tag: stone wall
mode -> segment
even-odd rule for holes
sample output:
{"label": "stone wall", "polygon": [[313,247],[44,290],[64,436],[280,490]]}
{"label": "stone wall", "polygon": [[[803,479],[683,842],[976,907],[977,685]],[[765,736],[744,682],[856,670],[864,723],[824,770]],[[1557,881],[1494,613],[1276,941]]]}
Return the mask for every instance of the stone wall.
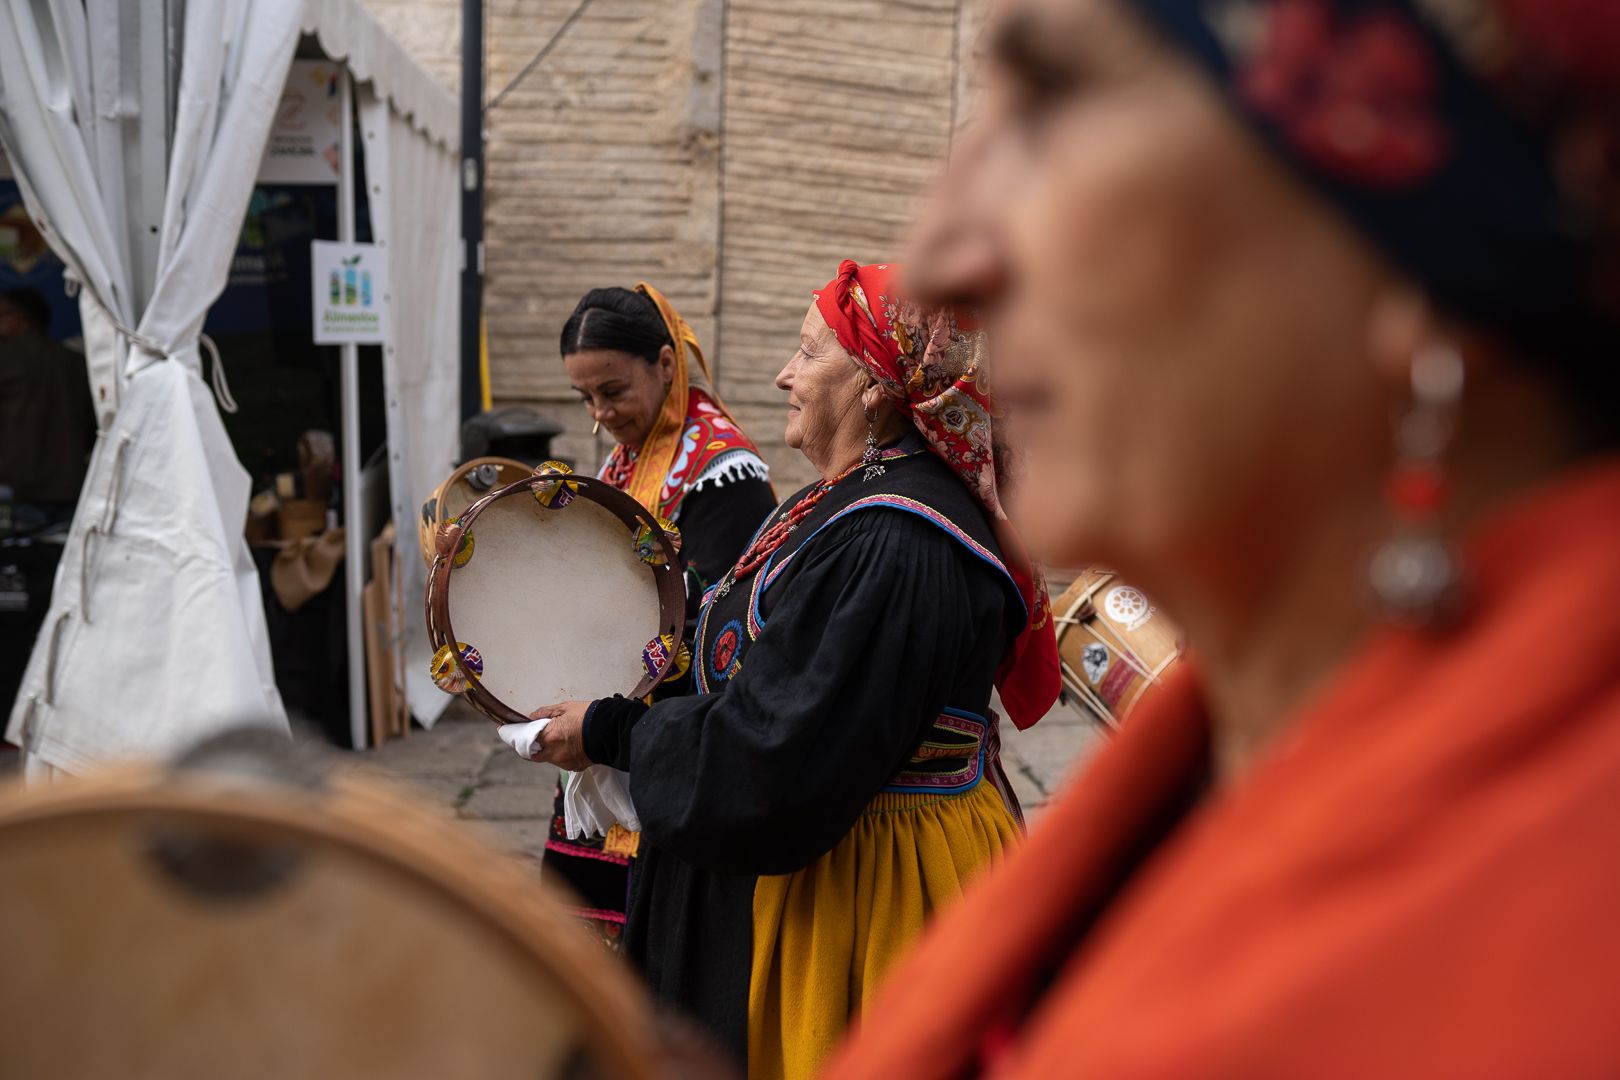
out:
{"label": "stone wall", "polygon": [[412,57],[459,99],[460,83],[461,3],[457,0],[363,0],[364,5],[406,49]]}
{"label": "stone wall", "polygon": [[[896,256],[918,190],[934,173],[948,146],[965,87],[963,58],[974,41],[974,0],[826,0],[815,7],[792,0],[595,0],[542,65],[489,114],[486,314],[495,401],[536,405],[568,426],[559,450],[589,467],[607,450],[570,392],[556,350],[561,323],[586,289],[647,279],[661,287],[694,326],[719,372],[719,390],[770,458],[783,494],[812,475],[805,462],[780,442],[785,408],[771,380],[793,350],[809,296],[845,256],[871,262]],[[575,0],[487,0],[488,95],[505,87],[575,7]],[[460,0],[365,0],[373,11],[448,87],[458,85]]]}

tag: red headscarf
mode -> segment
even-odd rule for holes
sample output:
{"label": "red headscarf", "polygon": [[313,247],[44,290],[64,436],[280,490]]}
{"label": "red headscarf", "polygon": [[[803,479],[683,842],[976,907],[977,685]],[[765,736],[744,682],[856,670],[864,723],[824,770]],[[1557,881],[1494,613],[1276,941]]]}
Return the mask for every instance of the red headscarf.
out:
{"label": "red headscarf", "polygon": [[1057,647],[1046,584],[1002,508],[997,489],[999,449],[993,435],[994,406],[987,387],[980,381],[977,328],[949,308],[926,308],[904,297],[898,288],[899,268],[892,264],[862,266],[845,259],[836,277],[815,295],[817,306],[845,351],[866,369],[916,427],[934,452],[946,461],[989,513],[1005,564],[1023,599],[1029,616],[1026,626],[1004,657],[995,682],[1014,725],[1023,730],[1038,721],[1057,699],[1061,680]]}

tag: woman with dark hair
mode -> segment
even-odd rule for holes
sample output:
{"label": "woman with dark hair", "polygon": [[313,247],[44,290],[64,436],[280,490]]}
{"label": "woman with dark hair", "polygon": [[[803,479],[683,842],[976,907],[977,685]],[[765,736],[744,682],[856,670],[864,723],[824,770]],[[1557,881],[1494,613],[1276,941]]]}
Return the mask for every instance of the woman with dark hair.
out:
{"label": "woman with dark hair", "polygon": [[[594,288],[582,298],[562,328],[560,350],[571,384],[594,421],[610,433],[616,443],[599,475],[634,496],[644,506],[681,527],[683,557],[697,585],[695,596],[725,573],[775,502],[765,461],[719,399],[694,332],[660,292],[644,282],[634,289]],[[704,382],[692,381],[689,360],[695,360]]]}
{"label": "woman with dark hair", "polygon": [[1032,497],[1013,509],[1033,548],[1060,563],[1106,562],[1144,587],[1187,631],[1190,657],[1047,813],[1027,844],[948,915],[895,974],[831,1077],[1584,1077],[1620,1075],[1620,930],[1620,272],[1620,6],[1604,0],[1010,0],[998,10],[989,114],[963,145],[920,242],[926,289],[982,305]]}
{"label": "woman with dark hair", "polygon": [[[715,393],[699,343],[689,325],[657,290],[643,282],[634,289],[594,288],[582,298],[562,328],[560,350],[571,382],[594,421],[617,442],[598,474],[680,529],[690,609],[695,618],[697,600],[733,563],[776,502],[764,460]],[[614,824],[603,837],[569,837],[560,785],[543,863],[547,873],[561,876],[584,904],[576,911],[610,944],[618,944],[624,925],[639,836]],[[690,681],[667,683],[663,694],[685,690]],[[690,374],[692,360],[703,374],[701,385]]]}

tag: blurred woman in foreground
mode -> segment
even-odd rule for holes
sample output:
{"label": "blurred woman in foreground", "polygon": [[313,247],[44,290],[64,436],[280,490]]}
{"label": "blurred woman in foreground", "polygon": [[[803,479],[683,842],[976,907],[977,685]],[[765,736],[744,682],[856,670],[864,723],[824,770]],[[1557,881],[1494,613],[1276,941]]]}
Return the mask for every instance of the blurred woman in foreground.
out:
{"label": "blurred woman in foreground", "polygon": [[1027,845],[940,923],[891,980],[832,1076],[1443,1076],[1612,1075],[1620,1071],[1620,1028],[1614,1024],[1620,831],[1620,397],[1620,7],[1576,0],[1276,0],[1011,0],[999,15],[989,121],[961,152],[914,260],[935,298],[980,300],[990,320],[994,373],[1029,465],[1014,514],[1037,553],[1060,562],[1107,561],[1142,585],[1186,627],[1195,655],[1044,819]]}

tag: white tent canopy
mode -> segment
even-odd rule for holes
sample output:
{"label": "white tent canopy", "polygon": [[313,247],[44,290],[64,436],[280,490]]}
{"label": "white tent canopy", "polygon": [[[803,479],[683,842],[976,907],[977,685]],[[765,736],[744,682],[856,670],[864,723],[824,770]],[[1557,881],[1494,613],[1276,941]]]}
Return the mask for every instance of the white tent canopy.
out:
{"label": "white tent canopy", "polygon": [[[6,735],[24,747],[28,765],[77,772],[109,760],[163,756],[226,726],[247,723],[286,729],[272,678],[259,585],[242,533],[250,480],[233,453],[201,371],[198,336],[207,310],[223,288],[264,145],[301,27],[311,29],[324,46],[369,66],[371,85],[363,88],[375,237],[422,260],[395,273],[393,345],[385,347],[391,479],[396,519],[448,469],[455,451],[455,158],[449,139],[455,104],[348,0],[215,0],[185,3],[183,32],[171,36],[163,18],[180,5],[119,0],[0,0],[0,139],[33,218],[76,282],[101,430],[45,619]],[[417,689],[423,713],[440,707],[437,699]]]}
{"label": "white tent canopy", "polygon": [[302,26],[305,33],[313,35],[328,59],[343,61],[356,81],[367,85],[377,97],[386,101],[394,114],[452,156],[459,146],[459,114],[456,99],[413,61],[403,47],[385,31],[357,0],[313,0],[304,12]]}

